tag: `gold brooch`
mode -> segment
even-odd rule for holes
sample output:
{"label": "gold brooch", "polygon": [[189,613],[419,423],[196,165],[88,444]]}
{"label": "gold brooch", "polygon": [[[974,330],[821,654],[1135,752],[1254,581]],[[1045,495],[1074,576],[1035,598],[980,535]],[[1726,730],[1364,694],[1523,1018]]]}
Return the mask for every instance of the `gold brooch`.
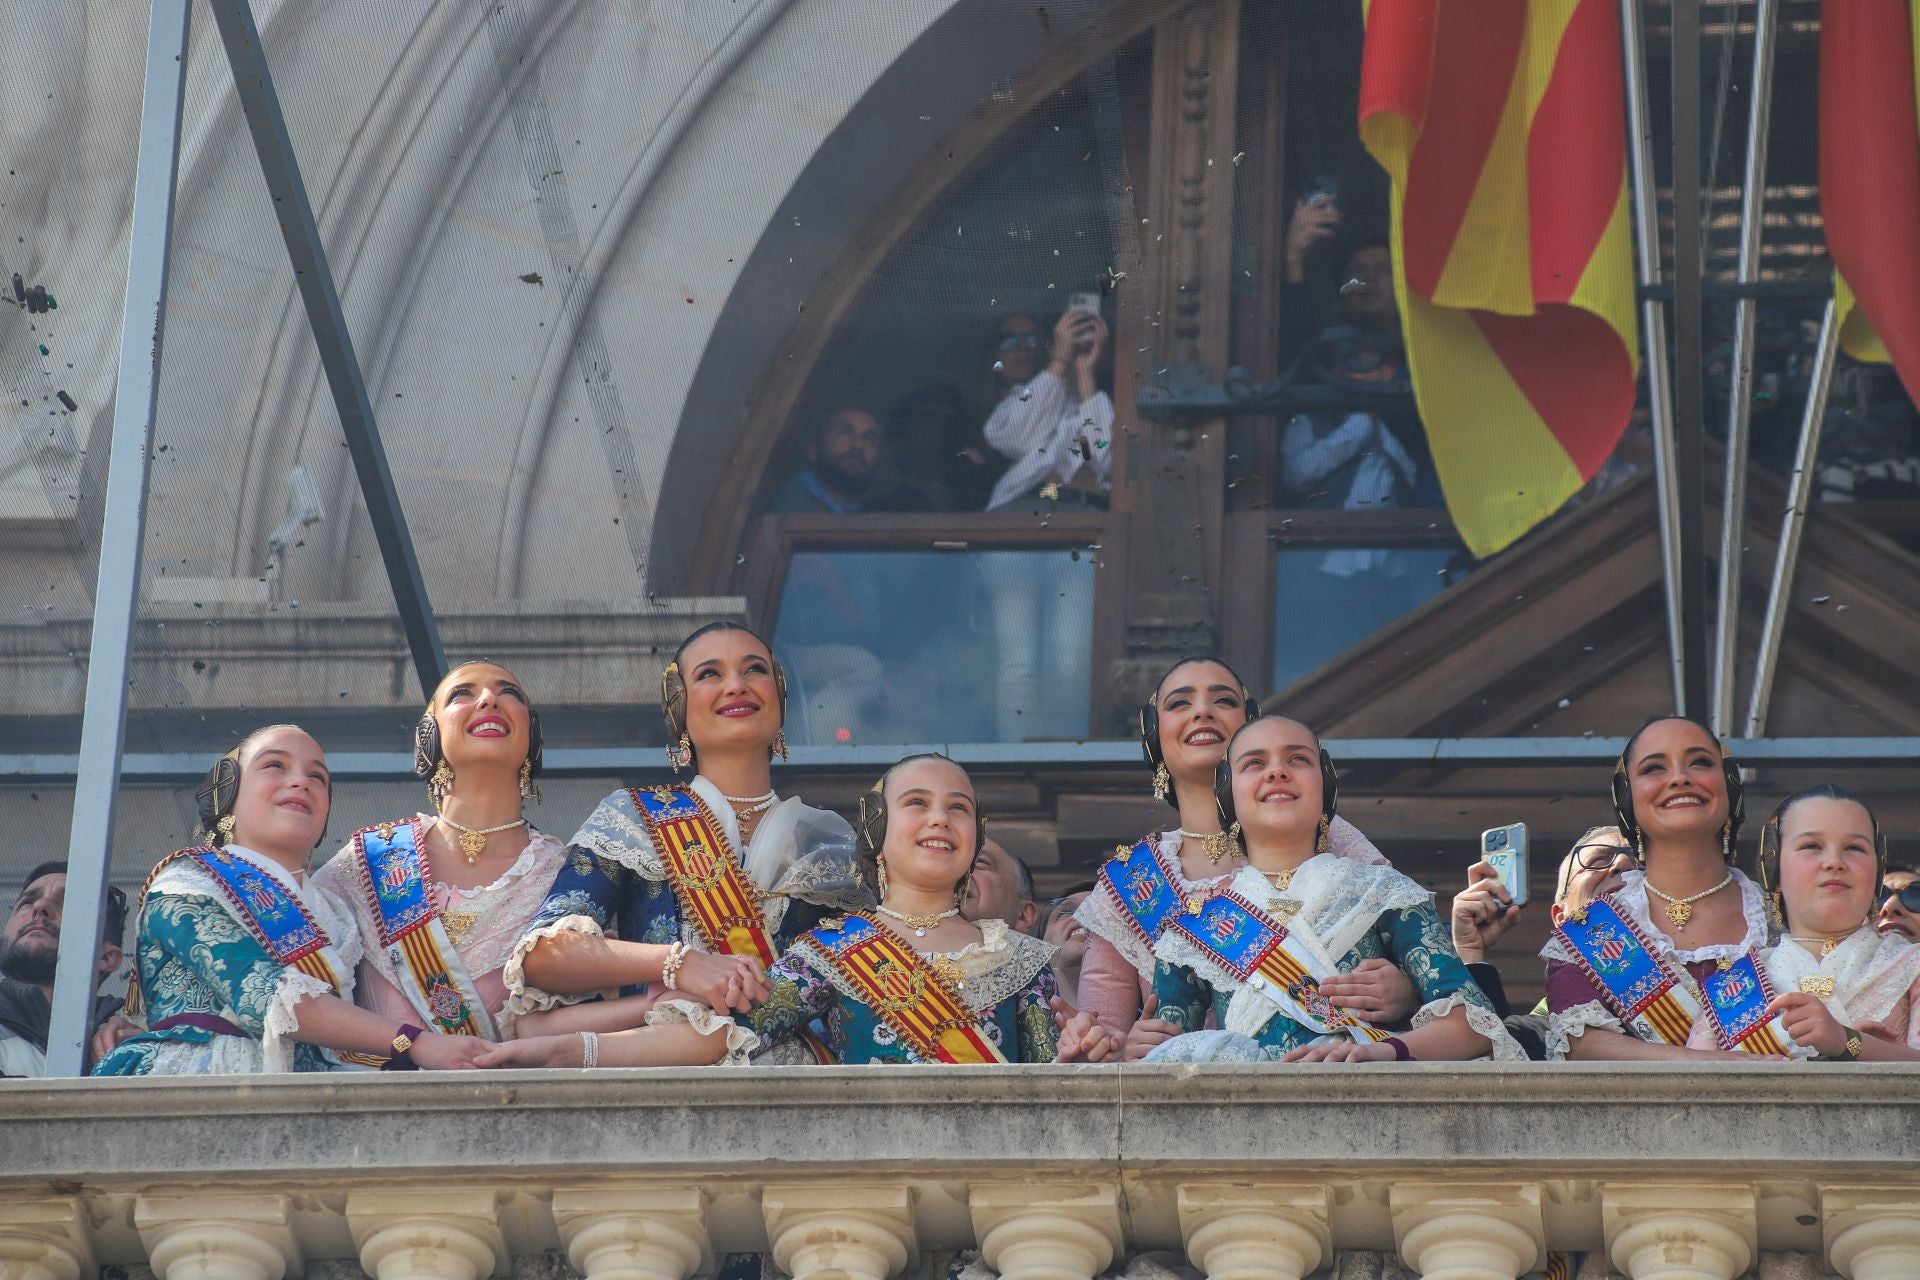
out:
{"label": "gold brooch", "polygon": [[388,822],[384,822],[379,825],[379,833],[381,838],[384,843],[390,843],[394,840],[395,824]]}
{"label": "gold brooch", "polygon": [[1116,846],[1115,859],[1124,865],[1128,860],[1132,851],[1131,846],[1124,844],[1120,844]]}
{"label": "gold brooch", "polygon": [[1205,898],[1197,893],[1187,896],[1185,903],[1186,914],[1197,916],[1201,914],[1205,903]]}
{"label": "gold brooch", "polygon": [[1811,994],[1823,999],[1830,997],[1835,993],[1836,981],[1832,976],[1822,975],[1811,975],[1800,979],[1799,989],[1802,993]]}
{"label": "gold brooch", "polygon": [[652,795],[656,802],[663,805],[672,803],[674,798],[673,788],[665,785],[659,785],[652,788]]}

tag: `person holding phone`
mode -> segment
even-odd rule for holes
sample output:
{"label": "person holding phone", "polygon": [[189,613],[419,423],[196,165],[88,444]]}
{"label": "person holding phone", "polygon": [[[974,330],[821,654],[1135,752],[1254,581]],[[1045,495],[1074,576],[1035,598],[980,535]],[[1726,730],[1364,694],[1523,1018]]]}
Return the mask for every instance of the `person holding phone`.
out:
{"label": "person holding phone", "polygon": [[[1099,312],[1084,306],[1067,310],[1053,326],[1043,367],[1035,359],[1042,343],[1038,325],[1026,317],[1010,317],[996,351],[994,376],[1001,398],[983,429],[986,442],[1009,462],[989,497],[988,511],[1045,515],[1056,511],[1105,510],[1110,486],[1114,413],[1111,397],[1096,381],[1109,345],[1109,329]],[[979,563],[998,648],[997,732],[1001,741],[1077,737],[1089,731],[1090,687],[1085,670],[1087,640],[1092,624],[1093,578],[1088,560],[1016,551],[980,553]]]}
{"label": "person holding phone", "polygon": [[[1686,1047],[1696,1021],[1716,1017],[1714,993],[1738,967],[1751,966],[1771,942],[1761,890],[1733,865],[1743,812],[1743,786],[1738,766],[1707,727],[1688,718],[1672,716],[1652,719],[1631,737],[1615,767],[1612,790],[1617,823],[1632,849],[1636,868],[1620,876],[1621,887],[1560,918],[1543,951],[1551,1022],[1548,1054],[1581,1059],[1691,1060],[1703,1054],[1748,1061],[1756,1051],[1771,1057],[1764,1035],[1738,1039],[1723,1026],[1712,1051]],[[1641,998],[1645,990],[1665,983],[1665,991],[1650,1005]]]}
{"label": "person holding phone", "polygon": [[[1332,855],[1329,839],[1338,793],[1333,761],[1312,730],[1296,721],[1271,716],[1252,721],[1232,736],[1215,777],[1215,801],[1246,861],[1224,885],[1180,899],[1145,879],[1125,882],[1148,915],[1168,919],[1157,952],[1154,990],[1160,1017],[1184,1032],[1149,1054],[1147,1060],[1407,1061],[1526,1057],[1461,964],[1425,888],[1387,865],[1371,865]],[[1320,983],[1374,956],[1389,959],[1411,979],[1421,1002],[1406,1032],[1394,1036],[1356,1019],[1321,992]],[[1199,1030],[1210,1014],[1220,1030]]]}

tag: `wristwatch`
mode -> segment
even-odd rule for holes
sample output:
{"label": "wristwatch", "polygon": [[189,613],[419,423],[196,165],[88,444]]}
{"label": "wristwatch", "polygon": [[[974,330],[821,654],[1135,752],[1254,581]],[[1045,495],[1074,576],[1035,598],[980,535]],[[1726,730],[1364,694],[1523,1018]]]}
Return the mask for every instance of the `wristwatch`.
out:
{"label": "wristwatch", "polygon": [[390,1044],[390,1055],[382,1066],[381,1070],[415,1070],[419,1067],[411,1058],[410,1054],[416,1038],[426,1033],[423,1028],[410,1024],[401,1024]]}

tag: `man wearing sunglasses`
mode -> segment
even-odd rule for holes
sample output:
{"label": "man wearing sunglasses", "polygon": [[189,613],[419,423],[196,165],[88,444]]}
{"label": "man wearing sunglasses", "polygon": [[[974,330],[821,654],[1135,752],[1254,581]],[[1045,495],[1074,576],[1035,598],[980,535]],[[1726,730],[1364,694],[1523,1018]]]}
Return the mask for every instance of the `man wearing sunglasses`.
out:
{"label": "man wearing sunglasses", "polygon": [[1880,902],[1874,921],[1877,931],[1884,936],[1901,936],[1912,942],[1920,942],[1920,872],[1910,867],[1889,866],[1882,879]]}

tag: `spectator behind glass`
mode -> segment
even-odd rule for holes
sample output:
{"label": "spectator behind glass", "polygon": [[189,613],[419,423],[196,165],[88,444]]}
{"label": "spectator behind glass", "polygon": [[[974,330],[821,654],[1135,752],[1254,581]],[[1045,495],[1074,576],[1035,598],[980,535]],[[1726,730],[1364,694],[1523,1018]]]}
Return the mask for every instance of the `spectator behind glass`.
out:
{"label": "spectator behind glass", "polygon": [[966,396],[948,383],[932,383],[910,392],[898,402],[888,417],[886,444],[898,474],[894,482],[874,497],[869,509],[896,511],[979,511],[985,509],[995,483],[1006,469],[1006,461],[987,445]]}
{"label": "spectator behind glass", "polygon": [[[1074,915],[1093,890],[1094,882],[1084,881],[1070,887],[1060,896],[1049,902],[1042,912],[1037,934],[1056,948],[1051,964],[1064,998],[1078,1009],[1080,993],[1080,977],[1090,934]],[[1099,1011],[1091,1010],[1097,1021],[1101,1016]]]}
{"label": "spectator behind glass", "polygon": [[1914,942],[1920,942],[1920,908],[1920,902],[1910,908],[1905,891],[1920,886],[1920,871],[1907,867],[1889,865],[1882,879],[1880,904],[1874,918],[1875,928],[1883,935],[1898,935]]}
{"label": "spectator behind glass", "polygon": [[[53,861],[34,867],[0,932],[0,1075],[35,1076],[43,1075],[67,879],[65,862]],[[105,932],[96,966],[96,984],[117,971],[123,962],[122,940],[125,932],[126,900],[121,889],[109,888]],[[97,1028],[95,1055],[109,1048],[131,1027],[115,1015],[122,1002],[116,997],[96,998],[93,1021]]]}
{"label": "spectator behind glass", "polygon": [[[1062,315],[1046,340],[1032,317],[1010,316],[1001,324],[991,371],[999,401],[984,427],[985,440],[1010,462],[989,498],[988,510],[1043,515],[1060,510],[1105,510],[1110,483],[1113,404],[1095,380],[1110,338],[1105,320],[1091,311],[1076,309]],[[1009,741],[1080,736],[1087,733],[1090,693],[1087,669],[1092,629],[1093,585],[1090,563],[1057,551],[982,552],[979,559],[997,641],[999,739]]]}
{"label": "spectator behind glass", "polygon": [[830,512],[848,513],[866,510],[864,499],[873,485],[881,463],[882,433],[876,417],[862,408],[844,408],[827,414],[810,433],[805,449],[807,467],[787,477],[773,493],[766,508],[771,512],[785,514]]}
{"label": "spectator behind glass", "polygon": [[989,835],[976,855],[961,905],[964,918],[974,922],[986,919],[1000,919],[1017,933],[1036,935],[1041,906],[1036,902],[1032,873],[1026,863]]}

